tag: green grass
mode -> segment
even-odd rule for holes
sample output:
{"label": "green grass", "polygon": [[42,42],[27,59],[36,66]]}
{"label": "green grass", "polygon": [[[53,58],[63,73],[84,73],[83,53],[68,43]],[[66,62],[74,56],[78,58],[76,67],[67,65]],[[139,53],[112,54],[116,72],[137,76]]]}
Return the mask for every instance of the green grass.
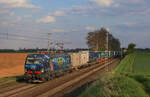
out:
{"label": "green grass", "polygon": [[149,95],[144,91],[144,87],[139,83],[133,79],[129,77],[118,75],[117,75],[108,74],[103,77],[102,77],[95,83],[82,94],[78,97],[149,97]]}
{"label": "green grass", "polygon": [[127,56],[122,60],[120,64],[113,72],[118,73],[129,73],[144,74],[150,74],[150,52],[137,52],[133,54],[131,54]]}
{"label": "green grass", "polygon": [[133,65],[134,71],[134,73],[138,73],[139,75],[139,73],[142,74],[150,74],[150,51],[149,53],[147,52],[143,52],[145,53],[139,52],[141,53],[135,53],[135,57],[136,55],[135,60]]}
{"label": "green grass", "polygon": [[120,65],[112,72],[119,73],[126,73],[134,71],[133,70],[133,65],[132,65],[134,62],[135,55],[133,54],[127,56],[121,61]]}
{"label": "green grass", "polygon": [[150,97],[150,52],[136,52],[136,53],[126,56],[121,62],[116,69],[100,78],[100,79],[89,88],[82,94],[81,93],[80,97]]}
{"label": "green grass", "polygon": [[127,76],[135,80],[140,83],[143,87],[143,88],[150,96],[150,76],[141,74],[140,75],[138,74],[131,74],[133,75],[129,75]]}

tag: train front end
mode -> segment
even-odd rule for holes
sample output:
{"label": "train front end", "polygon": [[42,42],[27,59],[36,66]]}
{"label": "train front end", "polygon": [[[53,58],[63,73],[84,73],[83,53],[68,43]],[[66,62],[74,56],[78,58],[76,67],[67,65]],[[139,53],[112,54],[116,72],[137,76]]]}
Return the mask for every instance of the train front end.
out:
{"label": "train front end", "polygon": [[25,74],[24,72],[25,80],[30,81],[37,80],[41,80],[45,79],[45,73],[46,69],[49,69],[44,67],[48,66],[48,57],[47,59],[44,55],[40,54],[31,54],[27,56],[25,63],[25,69],[24,70]]}

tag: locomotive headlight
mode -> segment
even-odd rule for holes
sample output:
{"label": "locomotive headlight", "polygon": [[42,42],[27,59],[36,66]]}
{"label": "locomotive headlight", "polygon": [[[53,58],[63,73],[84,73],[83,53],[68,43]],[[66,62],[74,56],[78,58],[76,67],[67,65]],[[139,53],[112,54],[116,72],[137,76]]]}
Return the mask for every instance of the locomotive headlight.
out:
{"label": "locomotive headlight", "polygon": [[42,74],[44,72],[44,68],[42,68],[41,70]]}

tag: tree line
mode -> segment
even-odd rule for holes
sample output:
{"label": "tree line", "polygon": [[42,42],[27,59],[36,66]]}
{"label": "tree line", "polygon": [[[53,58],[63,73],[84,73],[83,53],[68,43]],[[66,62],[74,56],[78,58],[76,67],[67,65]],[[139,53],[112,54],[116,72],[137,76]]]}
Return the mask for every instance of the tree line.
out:
{"label": "tree line", "polygon": [[87,40],[87,44],[90,49],[96,51],[104,51],[108,49],[108,50],[112,51],[116,51],[120,50],[120,43],[119,39],[115,38],[113,35],[108,32],[106,28],[101,28],[100,30],[96,30],[92,32],[90,32],[88,33],[86,38]]}
{"label": "tree line", "polygon": [[[12,49],[0,49],[0,53],[36,53],[40,51],[47,51],[47,49],[45,48],[29,48],[31,49],[27,48],[19,48],[18,50]],[[73,52],[86,51],[90,49],[85,48],[77,48],[75,49],[65,49],[61,51],[66,52]],[[61,50],[51,49],[49,50],[52,51],[59,51]]]}

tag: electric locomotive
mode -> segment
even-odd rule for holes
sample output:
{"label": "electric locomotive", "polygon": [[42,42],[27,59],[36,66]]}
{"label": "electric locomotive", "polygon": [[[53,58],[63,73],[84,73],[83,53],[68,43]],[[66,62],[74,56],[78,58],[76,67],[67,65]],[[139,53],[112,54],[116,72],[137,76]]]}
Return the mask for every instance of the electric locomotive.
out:
{"label": "electric locomotive", "polygon": [[71,59],[70,55],[64,54],[51,55],[43,54],[29,54],[26,59],[25,64],[25,74],[24,72],[25,77],[24,78],[29,82],[35,81],[35,80],[39,81],[43,81],[44,82],[52,78],[60,75],[65,72],[70,71],[71,71],[72,68],[71,63]]}

